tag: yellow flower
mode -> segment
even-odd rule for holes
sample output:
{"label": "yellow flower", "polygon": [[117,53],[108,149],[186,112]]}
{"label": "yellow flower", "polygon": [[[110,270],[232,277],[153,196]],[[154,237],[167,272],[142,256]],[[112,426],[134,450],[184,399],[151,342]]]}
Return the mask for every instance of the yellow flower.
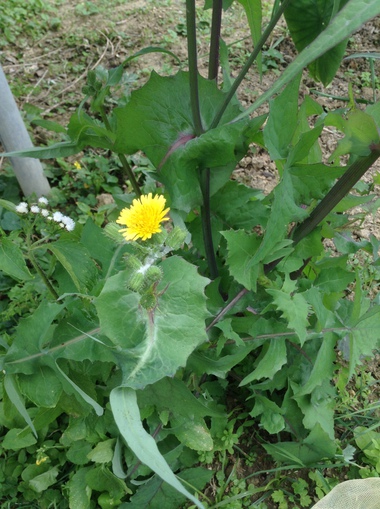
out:
{"label": "yellow flower", "polygon": [[143,195],[138,199],[134,199],[130,208],[124,208],[121,212],[119,217],[116,222],[127,227],[120,230],[126,240],[136,240],[140,237],[143,241],[151,238],[153,234],[161,232],[160,223],[169,219],[166,215],[170,209],[165,207],[166,201],[162,195],[157,195],[153,197],[151,192],[147,195]]}
{"label": "yellow flower", "polygon": [[77,161],[74,162],[74,167],[78,170],[82,169],[81,168],[81,164]]}

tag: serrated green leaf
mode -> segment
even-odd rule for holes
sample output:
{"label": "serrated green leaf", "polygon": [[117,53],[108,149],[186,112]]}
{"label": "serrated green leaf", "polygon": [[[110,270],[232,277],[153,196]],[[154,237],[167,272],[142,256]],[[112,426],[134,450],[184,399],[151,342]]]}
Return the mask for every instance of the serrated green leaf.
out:
{"label": "serrated green leaf", "polygon": [[273,377],[287,361],[287,357],[286,342],[284,338],[274,338],[269,341],[268,344],[263,346],[263,351],[258,360],[258,364],[256,368],[240,382],[240,386],[246,385],[254,380],[259,380],[262,378],[267,378],[272,379]]}
{"label": "serrated green leaf", "polygon": [[0,271],[1,271],[15,279],[22,281],[33,279],[32,275],[28,269],[24,257],[20,248],[11,240],[5,237],[0,237]]}
{"label": "serrated green leaf", "polygon": [[160,266],[164,275],[157,289],[157,304],[154,309],[146,310],[139,306],[140,296],[125,287],[129,277],[129,271],[123,271],[107,280],[103,290],[95,302],[99,317],[102,332],[107,335],[114,344],[118,346],[117,361],[123,371],[123,384],[138,389],[155,382],[166,376],[173,376],[179,367],[184,366],[188,357],[197,346],[208,339],[205,330],[205,320],[208,316],[204,289],[209,280],[199,275],[196,268],[181,258],[174,256],[163,261]]}
{"label": "serrated green leaf", "polygon": [[297,127],[298,104],[300,76],[289,83],[279,96],[269,102],[269,106],[270,110],[268,120],[263,131],[264,135],[265,145],[270,153],[271,159],[275,160],[280,159],[286,159],[290,149],[292,140]]}
{"label": "serrated green leaf", "polygon": [[308,324],[309,305],[304,296],[296,291],[297,282],[291,280],[289,276],[286,276],[283,286],[281,290],[273,289],[266,289],[267,293],[273,296],[273,301],[277,308],[282,312],[282,316],[287,320],[289,328],[294,330],[297,334],[302,346],[306,338]]}
{"label": "serrated green leaf", "polygon": [[374,350],[380,347],[379,325],[380,321],[380,306],[374,306],[366,313],[354,324],[352,324],[352,328],[349,334],[350,348],[350,354],[348,378],[350,378],[354,372],[357,365],[360,364],[363,358],[372,356]]}
{"label": "serrated green leaf", "polygon": [[249,234],[243,230],[234,231],[234,230],[221,232],[227,242],[227,246],[228,252],[227,261],[230,274],[242,285],[249,290],[255,290],[260,268],[259,265],[254,265],[250,262],[260,245],[261,239],[255,234]]}
{"label": "serrated green leaf", "polygon": [[250,414],[253,417],[260,417],[260,422],[263,427],[267,431],[272,434],[278,433],[285,428],[285,421],[283,415],[283,411],[276,404],[276,403],[263,396],[259,394],[255,394],[255,403],[253,408]]}
{"label": "serrated green leaf", "polygon": [[202,504],[184,488],[172,471],[164,458],[161,454],[154,439],[145,430],[142,424],[135,391],[126,387],[119,387],[112,390],[110,396],[110,402],[112,411],[120,432],[127,443],[139,460],[150,468],[166,482],[194,503],[199,509],[204,509]]}

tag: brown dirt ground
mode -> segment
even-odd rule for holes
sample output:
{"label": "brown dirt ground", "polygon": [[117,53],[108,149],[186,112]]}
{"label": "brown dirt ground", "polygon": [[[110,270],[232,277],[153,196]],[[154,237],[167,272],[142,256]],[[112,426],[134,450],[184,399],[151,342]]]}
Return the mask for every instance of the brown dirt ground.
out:
{"label": "brown dirt ground", "polygon": [[[59,6],[54,14],[62,21],[56,31],[49,31],[38,40],[28,40],[5,47],[0,56],[0,61],[17,98],[21,110],[27,102],[40,108],[43,117],[65,124],[73,111],[82,99],[81,91],[88,71],[101,64],[107,68],[117,66],[130,55],[147,46],[162,46],[174,52],[183,61],[186,57],[186,39],[178,33],[185,19],[185,3],[178,0],[132,0],[114,6],[109,10],[86,16],[80,15],[77,8],[79,1],[68,0]],[[268,43],[283,53],[284,62],[264,74],[261,81],[256,72],[250,72],[238,93],[243,105],[249,105],[258,95],[269,87],[283,67],[294,58],[295,50],[282,23],[276,30]],[[358,97],[372,99],[372,90],[356,80],[355,76],[370,70],[366,60],[350,60],[343,63],[336,77],[327,89],[311,80],[306,71],[303,75],[301,97],[312,89],[335,96],[347,96],[350,79]],[[277,183],[277,173],[275,165],[266,152],[253,148],[236,168],[235,177],[246,184],[269,192]],[[225,14],[223,35],[225,42],[242,41],[230,49],[233,59],[232,74],[236,72],[245,55],[251,50],[251,42],[241,6],[235,6]],[[176,63],[171,57],[154,52],[132,61],[128,69],[132,82],[134,74],[139,76],[139,85],[147,79],[151,70],[169,74],[176,71]],[[351,54],[358,51],[377,51],[380,46],[380,17],[364,26],[350,41],[347,52]],[[356,232],[358,237],[368,238],[371,233],[380,239],[380,214],[378,210],[374,215],[367,215],[361,228]],[[321,145],[326,159],[333,152],[340,134],[326,128],[321,138]],[[199,49],[199,65],[201,73],[206,74],[207,66],[208,33],[206,24]],[[260,457],[252,468],[253,472],[270,470],[273,466],[268,457]],[[315,96],[320,104],[329,109],[342,107],[343,103],[326,97]],[[46,142],[46,133],[37,128],[32,131],[37,145]],[[264,486],[271,477],[263,474],[253,479],[256,486]],[[380,171],[380,163],[378,162],[363,180],[371,181],[373,174]],[[380,379],[378,359],[371,371],[376,379]],[[211,21],[207,12],[201,20]],[[375,186],[374,190],[380,197],[380,186]],[[378,76],[380,76],[380,65],[376,63]],[[296,477],[303,473],[293,472],[291,476]],[[251,473],[245,469],[243,477]],[[347,77],[352,70],[354,77]]]}

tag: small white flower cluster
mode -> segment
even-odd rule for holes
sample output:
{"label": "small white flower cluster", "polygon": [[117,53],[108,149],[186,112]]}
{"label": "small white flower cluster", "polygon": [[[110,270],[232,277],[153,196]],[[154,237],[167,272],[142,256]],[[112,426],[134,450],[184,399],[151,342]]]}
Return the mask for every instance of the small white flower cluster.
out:
{"label": "small white flower cluster", "polygon": [[[38,200],[38,205],[34,204],[30,206],[30,212],[34,214],[40,214],[44,217],[57,223],[58,223],[61,228],[64,228],[68,231],[73,231],[75,227],[75,221],[69,217],[62,214],[61,212],[57,211],[52,214],[46,207],[49,203],[47,197],[40,197]],[[29,211],[29,205],[25,202],[20,202],[16,207],[16,211],[20,214],[27,214]]]}

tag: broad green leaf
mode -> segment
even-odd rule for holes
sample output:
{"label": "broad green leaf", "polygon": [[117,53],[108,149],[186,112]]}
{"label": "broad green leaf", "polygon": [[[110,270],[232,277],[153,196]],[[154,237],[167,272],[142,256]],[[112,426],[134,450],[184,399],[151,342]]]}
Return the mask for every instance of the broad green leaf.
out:
{"label": "broad green leaf", "polygon": [[67,271],[79,292],[85,293],[94,285],[98,271],[94,262],[89,252],[81,243],[69,240],[61,239],[57,241],[49,244],[49,248]]}
{"label": "broad green leaf", "polygon": [[111,463],[114,453],[115,439],[109,439],[104,441],[98,442],[94,448],[87,455],[88,459],[96,463],[101,463],[99,464],[107,463]]}
{"label": "broad green leaf", "polygon": [[314,464],[325,459],[332,459],[336,452],[336,448],[335,441],[331,439],[318,423],[307,437],[301,443],[291,442],[281,442],[277,444],[264,444],[263,446],[268,453],[277,461],[281,463],[296,465],[303,467]]}
{"label": "broad green leaf", "polygon": [[214,81],[199,77],[200,110],[205,133],[197,138],[194,133],[190,101],[188,73],[180,72],[170,77],[162,77],[154,73],[142,88],[132,93],[131,98],[127,105],[121,108],[116,108],[115,113],[117,123],[115,151],[130,154],[142,150],[157,169],[156,178],[164,183],[172,200],[172,207],[189,212],[192,207],[202,204],[202,196],[199,185],[198,169],[207,168],[229,168],[228,173],[224,172],[224,182],[216,175],[219,187],[227,181],[236,163],[245,154],[250,123],[246,121],[228,124],[241,110],[238,106],[230,104],[222,119],[222,124],[218,128],[207,131],[217,111],[224,100],[226,94],[219,90]]}
{"label": "broad green leaf", "polygon": [[357,365],[361,363],[363,358],[372,356],[374,350],[380,348],[380,337],[379,333],[380,325],[380,306],[374,306],[352,326],[349,336],[350,344],[350,350],[349,371],[348,378],[350,378],[354,372]]}
{"label": "broad green leaf", "polygon": [[170,419],[170,421],[174,434],[180,442],[182,444],[196,451],[209,451],[213,450],[214,443],[210,432],[203,419],[195,419],[188,416],[184,417],[173,415]]}
{"label": "broad green leaf", "polygon": [[144,390],[138,392],[137,395],[140,408],[147,407],[151,405],[155,406],[158,412],[168,410],[176,416],[187,417],[190,415],[194,418],[200,419],[207,416],[220,417],[225,414],[220,411],[214,410],[203,404],[201,398],[196,398],[183,381],[173,378],[166,377],[157,382],[144,388]]}
{"label": "broad green leaf", "polygon": [[37,436],[37,432],[35,428],[27,410],[21,396],[20,391],[14,376],[7,373],[4,378],[4,388],[10,400],[20,414],[33,432],[36,438]]}
{"label": "broad green leaf", "polygon": [[235,366],[246,358],[249,353],[256,346],[251,343],[237,349],[234,353],[217,358],[209,352],[206,353],[202,352],[194,352],[189,358],[187,366],[193,371],[200,376],[204,373],[210,374],[222,379],[226,377],[228,372]]}
{"label": "broad green leaf", "polygon": [[130,448],[141,462],[150,468],[166,482],[189,499],[200,509],[204,509],[202,504],[189,492],[188,492],[173,473],[165,459],[160,452],[154,439],[145,430],[142,424],[141,420],[135,391],[126,387],[119,387],[112,390],[110,396],[110,402],[112,411],[120,432]]}
{"label": "broad green leaf", "polygon": [[240,386],[246,385],[254,380],[259,380],[262,378],[267,378],[272,379],[276,372],[280,370],[283,365],[287,362],[286,342],[284,338],[274,338],[269,341],[269,344],[263,346],[263,350],[258,360],[258,364],[256,368],[240,382]]}
{"label": "broad green leaf", "polygon": [[181,258],[174,256],[163,261],[161,266],[164,276],[157,289],[157,304],[154,309],[146,310],[139,305],[140,297],[125,287],[129,276],[129,271],[123,271],[108,279],[101,293],[95,302],[99,317],[101,330],[118,347],[117,361],[123,372],[123,385],[138,389],[155,382],[166,376],[173,376],[179,367],[185,366],[188,357],[198,345],[207,340],[205,329],[205,320],[208,315],[204,290],[208,280],[198,274],[196,268]]}
{"label": "broad green leaf", "polygon": [[336,404],[336,391],[330,384],[331,376],[328,380],[324,379],[321,386],[316,387],[311,393],[310,395],[299,395],[295,384],[291,384],[295,392],[293,397],[300,408],[304,416],[302,422],[306,429],[313,430],[316,425],[320,426],[324,432],[328,434],[330,440],[334,440],[334,412]]}
{"label": "broad green leaf", "polygon": [[98,416],[103,415],[104,409],[90,396],[84,391],[58,366],[57,362],[51,360],[50,365],[56,369],[56,371],[60,376],[65,389],[65,392],[69,394],[73,393],[77,396],[78,395],[87,403],[92,407]]}
{"label": "broad green leaf", "polygon": [[85,467],[76,471],[66,485],[68,490],[69,496],[69,504],[70,508],[81,509],[90,509],[90,504],[92,489],[86,484],[86,476],[88,472],[92,470],[93,467]]}
{"label": "broad green leaf", "polygon": [[58,314],[63,310],[64,306],[46,301],[43,301],[31,316],[20,320],[15,333],[13,342],[3,359],[5,368],[7,373],[17,373],[33,374],[35,369],[35,365],[42,355],[44,344],[51,339],[51,324]]}
{"label": "broad green leaf", "polygon": [[2,448],[8,450],[8,449],[16,451],[20,449],[26,448],[36,444],[37,440],[30,431],[26,432],[25,429],[13,428],[6,433],[2,440],[1,444]]}
{"label": "broad green leaf", "polygon": [[262,200],[264,196],[261,191],[250,188],[233,180],[229,180],[215,195],[211,197],[211,209],[214,215],[218,215],[228,228],[245,229],[249,230],[258,225],[264,226],[266,224],[270,210],[269,207],[265,206]]}
{"label": "broad green leaf", "polygon": [[93,467],[86,475],[86,482],[89,487],[94,490],[102,492],[108,492],[113,499],[118,500],[126,494],[131,492],[124,482],[124,481],[116,477],[106,466],[103,465],[98,467]]}
{"label": "broad green leaf", "polygon": [[269,263],[285,256],[293,251],[292,242],[288,237],[288,227],[291,222],[297,222],[307,217],[307,212],[299,206],[296,200],[298,198],[293,187],[291,176],[288,171],[285,171],[280,182],[273,191],[273,201],[271,205],[271,214],[267,224],[264,237],[260,245],[248,265],[249,268],[254,267],[260,263]]}
{"label": "broad green leaf", "polygon": [[341,140],[340,140],[336,149],[330,157],[331,160],[348,153],[360,156],[367,156],[371,151],[370,147],[372,143],[378,143],[380,138],[378,128],[375,121],[372,116],[365,112],[358,109],[355,109],[347,114],[347,117],[344,121],[344,129],[345,137]]}
{"label": "broad green leaf", "polygon": [[292,140],[297,127],[298,107],[300,76],[299,76],[289,83],[279,96],[269,101],[269,106],[270,110],[268,120],[263,131],[264,135],[265,145],[270,153],[271,159],[275,160],[280,159],[286,159],[290,149]]}
{"label": "broad green leaf", "polygon": [[84,465],[88,463],[88,459],[87,454],[91,451],[92,447],[88,441],[84,440],[78,440],[74,442],[66,452],[66,456],[68,460],[72,463],[76,465]]}
{"label": "broad green leaf", "polygon": [[266,289],[267,293],[273,296],[273,301],[278,310],[282,312],[282,316],[287,321],[289,328],[294,330],[296,332],[302,346],[306,338],[307,334],[309,306],[305,298],[301,293],[297,293],[297,282],[291,280],[289,276],[286,276],[283,286],[281,290],[273,289]]}
{"label": "broad green leaf", "polygon": [[342,167],[336,167],[320,164],[298,164],[286,170],[290,173],[294,191],[297,197],[298,202],[308,204],[313,199],[321,199],[329,191],[335,180],[341,176],[346,169]]}
{"label": "broad green leaf", "polygon": [[258,393],[254,397],[255,404],[250,414],[253,417],[260,417],[260,423],[263,428],[267,431],[272,434],[278,433],[285,428],[285,421],[283,416],[283,412],[276,403],[263,396]]}
{"label": "broad green leaf", "polygon": [[260,267],[251,263],[252,258],[260,246],[261,240],[256,234],[249,234],[243,230],[236,231],[231,230],[227,231],[221,232],[227,243],[228,254],[227,258],[228,268],[231,275],[242,285],[249,290],[255,289]]}
{"label": "broad green leaf", "polygon": [[0,237],[0,271],[17,280],[24,281],[34,279],[27,267],[24,257],[20,248],[11,240],[5,237]]}
{"label": "broad green leaf", "polygon": [[[159,476],[154,476],[146,483],[140,487],[130,501],[121,505],[119,509],[163,509],[177,509],[184,506],[186,501],[186,497],[174,489],[169,485],[165,484]],[[214,472],[201,467],[197,467],[181,471],[178,477],[189,485],[200,491],[202,491],[208,482],[210,482]]]}
{"label": "broad green leaf", "polygon": [[363,452],[368,459],[367,461],[376,468],[376,471],[380,470],[380,457],[379,453],[380,445],[380,433],[362,426],[357,426],[354,431],[355,441],[360,450]]}
{"label": "broad green leaf", "polygon": [[35,371],[31,374],[27,375],[23,374],[19,374],[18,378],[21,391],[24,395],[38,407],[54,408],[58,402],[62,392],[62,385],[57,377],[56,373],[49,367],[41,365],[35,367]]}
{"label": "broad green leaf", "polygon": [[278,80],[248,108],[240,115],[235,120],[248,116],[263,104],[271,97],[278,92],[309,64],[338,44],[343,41],[362,26],[364,23],[380,14],[380,5],[378,0],[350,0],[334,18],[324,31],[306,48],[298,55],[295,59],[283,72]]}
{"label": "broad green leaf", "polygon": [[[299,53],[312,42],[324,29],[329,23],[334,13],[335,3],[338,3],[339,10],[348,0],[341,0],[337,2],[332,2],[329,0],[292,0],[285,10],[284,15],[292,38]],[[340,64],[344,54],[347,43],[346,39],[339,44],[331,49],[321,57],[314,61],[309,65],[309,69],[313,77],[321,82],[326,86],[331,82]]]}
{"label": "broad green leaf", "polygon": [[56,465],[43,473],[38,475],[32,479],[29,480],[29,484],[32,489],[37,493],[41,493],[46,490],[51,486],[56,483],[60,470]]}

